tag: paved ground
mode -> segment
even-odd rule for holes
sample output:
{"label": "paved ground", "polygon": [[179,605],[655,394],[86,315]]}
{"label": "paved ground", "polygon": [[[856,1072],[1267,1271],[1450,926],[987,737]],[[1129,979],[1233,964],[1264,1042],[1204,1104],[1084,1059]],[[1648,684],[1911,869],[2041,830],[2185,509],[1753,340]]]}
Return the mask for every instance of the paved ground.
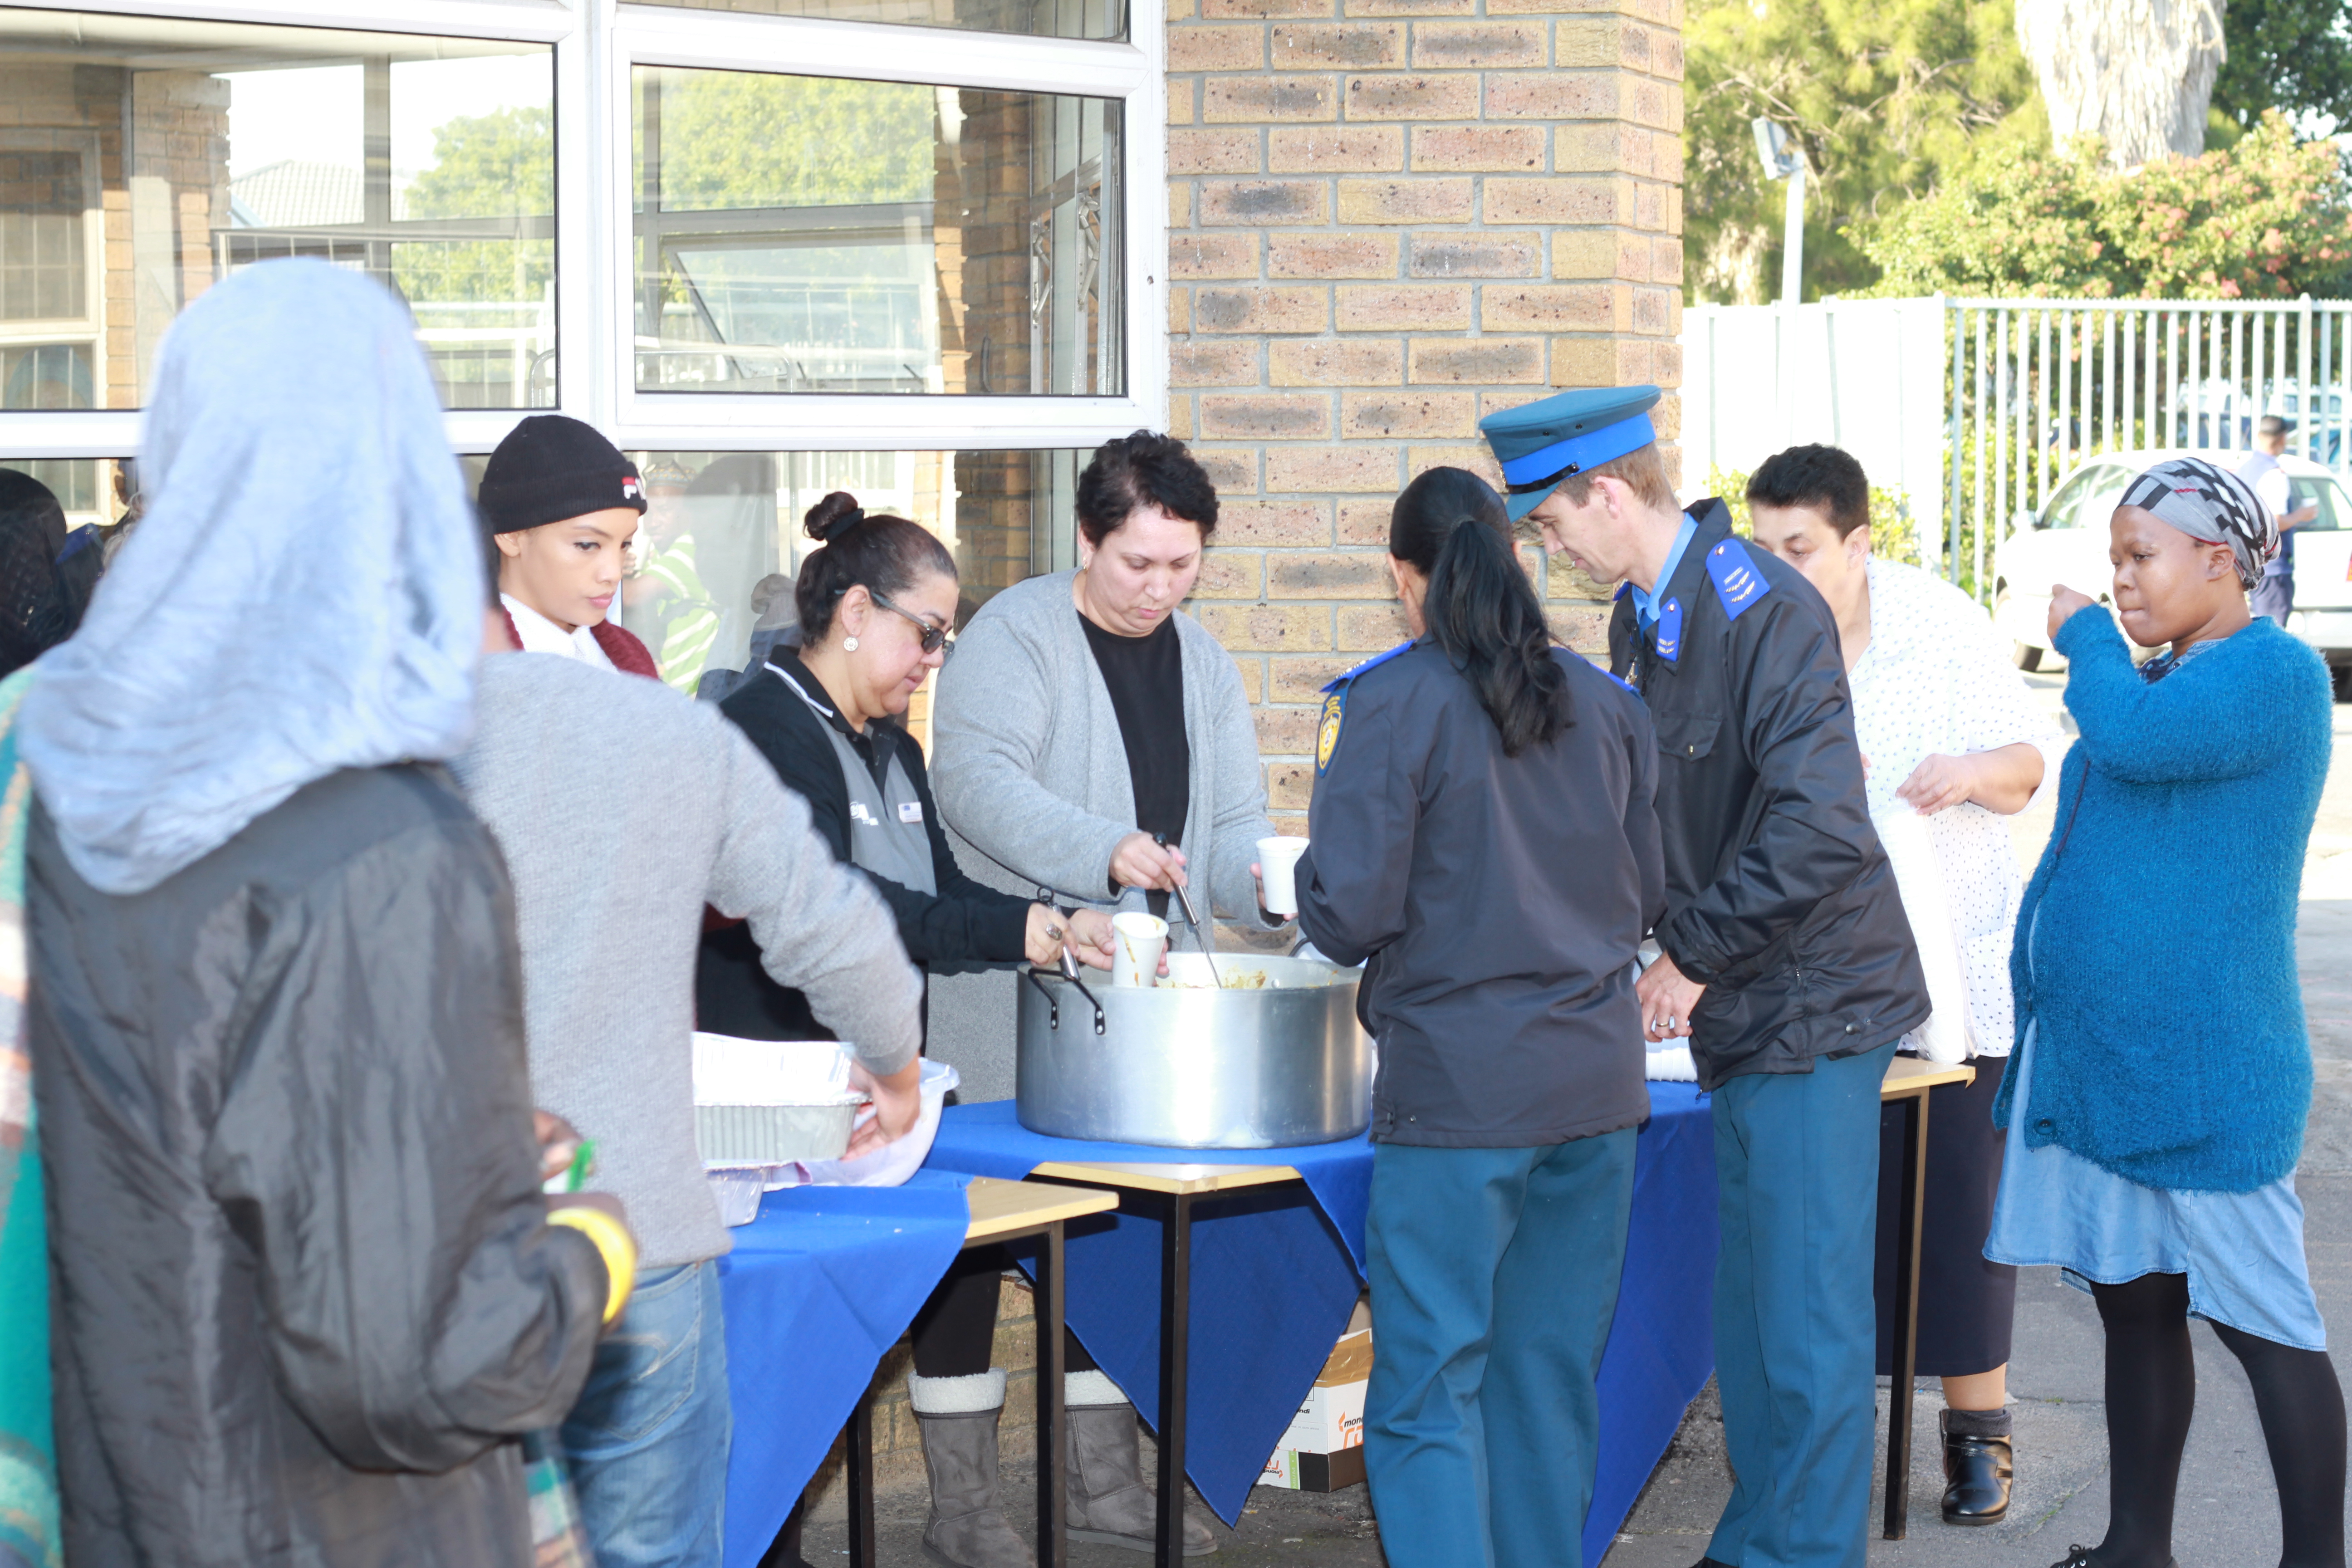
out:
{"label": "paved ground", "polygon": [[[1916,1403],[1911,1537],[1903,1542],[1872,1542],[1873,1568],[2047,1568],[2074,1542],[2095,1543],[2105,1531],[2106,1489],[2100,1331],[2090,1300],[2059,1282],[2053,1270],[2029,1270],[2021,1286],[2011,1385],[2020,1473],[2011,1518],[2000,1527],[1960,1531],[1939,1523],[1938,1385],[1923,1379]],[[2308,1210],[2307,1245],[2320,1302],[2331,1323],[2352,1326],[2352,705],[2336,708],[2336,753],[2305,872],[2299,956],[2319,1083],[2298,1184]],[[2199,1407],[2185,1461],[2175,1546],[2182,1568],[2274,1563],[2279,1548],[2274,1497],[2251,1398],[2235,1363],[2205,1326],[2198,1325]],[[1730,1485],[1712,1385],[1700,1397],[1608,1556],[1609,1568],[1688,1568],[1699,1559]],[[1217,1559],[1231,1568],[1277,1563],[1287,1568],[1381,1568],[1382,1561],[1364,1489],[1322,1497],[1259,1489]],[[909,1498],[882,1502],[879,1559],[892,1565],[919,1562],[922,1500]],[[1081,1544],[1071,1549],[1071,1568],[1138,1568],[1139,1553]],[[2047,805],[2015,823],[2021,860],[2031,866],[2052,829]],[[1030,1469],[1008,1466],[1016,1528],[1028,1531]],[[2063,718],[2063,678],[2028,678]],[[843,1556],[832,1538],[809,1541],[809,1557],[820,1566]]]}

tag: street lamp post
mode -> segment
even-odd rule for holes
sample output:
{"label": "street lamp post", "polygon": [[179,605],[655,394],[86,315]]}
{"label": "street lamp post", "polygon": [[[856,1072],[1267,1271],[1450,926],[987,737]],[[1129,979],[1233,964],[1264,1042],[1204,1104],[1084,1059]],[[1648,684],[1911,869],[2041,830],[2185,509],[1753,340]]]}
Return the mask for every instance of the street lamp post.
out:
{"label": "street lamp post", "polygon": [[1795,437],[1795,415],[1790,385],[1790,362],[1795,351],[1797,311],[1801,300],[1801,280],[1805,170],[1803,156],[1781,127],[1760,116],[1751,121],[1766,178],[1787,180],[1780,308],[1775,370],[1775,391],[1784,446]]}
{"label": "street lamp post", "polygon": [[1759,155],[1767,179],[1787,179],[1781,289],[1782,304],[1794,307],[1801,299],[1805,166],[1802,152],[1791,142],[1783,128],[1760,116],[1752,121]]}

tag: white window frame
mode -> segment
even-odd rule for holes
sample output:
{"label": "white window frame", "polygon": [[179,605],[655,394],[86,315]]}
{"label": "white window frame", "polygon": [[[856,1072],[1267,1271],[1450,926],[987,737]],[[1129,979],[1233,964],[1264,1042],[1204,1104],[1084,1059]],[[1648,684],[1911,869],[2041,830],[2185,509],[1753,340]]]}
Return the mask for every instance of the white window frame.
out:
{"label": "white window frame", "polygon": [[104,398],[108,368],[105,353],[107,321],[105,292],[106,248],[99,134],[91,131],[11,127],[0,128],[0,151],[72,152],[79,156],[86,203],[79,219],[83,231],[85,312],[77,318],[26,319],[0,321],[0,348],[81,347],[89,353],[95,397]]}
{"label": "white window frame", "polygon": [[[15,0],[21,8],[500,39],[554,47],[558,410],[591,422],[626,450],[948,451],[1078,448],[1167,421],[1164,0],[1128,0],[1129,42],[1104,42],[581,0]],[[1122,100],[1125,395],[1099,397],[646,393],[635,389],[630,73],[638,65],[751,70]],[[0,411],[0,453],[15,458],[135,457],[140,411]],[[487,453],[530,410],[464,410],[444,416],[454,449]]]}

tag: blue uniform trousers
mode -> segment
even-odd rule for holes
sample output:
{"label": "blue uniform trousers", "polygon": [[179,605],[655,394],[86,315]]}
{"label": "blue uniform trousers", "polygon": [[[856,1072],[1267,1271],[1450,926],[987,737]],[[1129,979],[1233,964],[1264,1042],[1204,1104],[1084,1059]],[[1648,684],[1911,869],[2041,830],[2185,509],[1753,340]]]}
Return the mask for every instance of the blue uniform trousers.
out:
{"label": "blue uniform trousers", "polygon": [[1526,1148],[1444,1148],[1379,1144],[1367,1224],[1368,1264],[1378,1347],[1367,1394],[1364,1445],[1368,1475],[1387,1562],[1395,1568],[1580,1568],[1580,1537],[1593,1485],[1598,1415],[1594,1382],[1615,1310],[1628,1228],[1637,1133],[1633,1128],[1564,1143]]}
{"label": "blue uniform trousers", "polygon": [[1893,1043],[1858,1057],[1816,1061],[1810,1074],[1750,1074],[1727,1080],[1712,1095],[1720,1226],[1714,1315],[1717,1377],[1735,1489],[1706,1555],[1735,1568],[1864,1568],[1874,1458],[1875,1322],[1874,1258],[1878,1185],[1880,1088],[1895,1047]]}

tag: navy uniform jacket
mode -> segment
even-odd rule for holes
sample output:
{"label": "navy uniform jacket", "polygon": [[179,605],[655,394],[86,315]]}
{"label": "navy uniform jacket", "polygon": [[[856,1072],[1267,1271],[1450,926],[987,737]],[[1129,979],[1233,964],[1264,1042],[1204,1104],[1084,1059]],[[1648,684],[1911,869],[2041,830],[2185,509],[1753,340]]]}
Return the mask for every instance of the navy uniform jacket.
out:
{"label": "navy uniform jacket", "polygon": [[1833,615],[1802,574],[1765,551],[1729,538],[1728,510],[1712,499],[1692,508],[1697,530],[1658,600],[1662,612],[1655,638],[1638,630],[1630,592],[1620,596],[1609,632],[1613,669],[1633,680],[1649,706],[1662,758],[1655,804],[1664,840],[1669,908],[1655,934],[1687,978],[1707,987],[1692,1018],[1692,1050],[1703,1088],[1750,1072],[1810,1072],[1813,1059],[1875,1050],[1924,1021],[1929,1011],[1925,979],[1889,864],[1870,821],[1849,690]]}
{"label": "navy uniform jacket", "polygon": [[1508,759],[1475,689],[1434,645],[1424,638],[1344,677],[1325,711],[1307,852],[1297,868],[1301,926],[1319,951],[1344,965],[1369,961],[1359,994],[1359,1016],[1381,1047],[1370,1135],[1378,1142],[1456,1147],[1534,1147],[1636,1126],[1649,1114],[1633,958],[1644,932],[1664,907],[1664,873],[1652,796],[1658,759],[1649,718],[1632,690],[1564,649],[1553,654],[1569,673],[1574,724],[1553,742]]}

